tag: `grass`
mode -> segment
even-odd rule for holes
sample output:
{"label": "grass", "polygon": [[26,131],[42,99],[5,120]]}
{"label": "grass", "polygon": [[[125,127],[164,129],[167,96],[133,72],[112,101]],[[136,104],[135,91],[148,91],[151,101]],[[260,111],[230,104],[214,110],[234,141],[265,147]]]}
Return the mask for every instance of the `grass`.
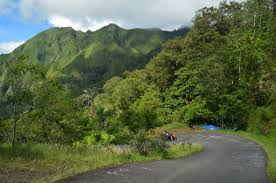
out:
{"label": "grass", "polygon": [[169,130],[173,129],[177,129],[186,128],[188,127],[187,124],[183,123],[175,122],[171,123],[168,124],[163,126],[163,128],[165,128]]}
{"label": "grass", "polygon": [[257,143],[262,146],[262,147],[265,151],[268,157],[268,173],[273,183],[276,183],[276,136],[266,136],[259,134],[242,131],[234,132],[231,130],[219,130],[219,132],[231,134],[238,135],[253,141]]}
{"label": "grass", "polygon": [[202,150],[202,146],[198,144],[187,145],[175,145],[167,148],[167,153],[164,153],[156,151],[152,152],[147,155],[142,155],[136,152],[117,152],[105,149],[94,147],[76,147],[56,145],[40,144],[31,144],[17,145],[13,150],[10,145],[2,144],[0,147],[0,179],[6,182],[51,182],[70,176],[83,172],[94,170],[100,168],[121,164],[162,159],[183,157]]}
{"label": "grass", "polygon": [[158,128],[154,131],[159,134],[164,133],[165,130],[177,132],[175,133],[190,133],[203,131],[201,129],[197,128],[195,129],[197,130],[192,130],[189,128],[187,124],[183,123],[175,122],[173,122]]}

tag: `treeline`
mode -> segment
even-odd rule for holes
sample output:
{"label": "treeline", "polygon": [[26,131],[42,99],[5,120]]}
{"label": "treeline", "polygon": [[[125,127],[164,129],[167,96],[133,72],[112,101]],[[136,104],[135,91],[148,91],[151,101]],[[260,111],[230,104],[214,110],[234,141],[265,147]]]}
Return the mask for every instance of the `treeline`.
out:
{"label": "treeline", "polygon": [[194,20],[192,30],[186,37],[168,41],[163,47],[162,51],[142,70],[126,73],[121,77],[114,77],[105,84],[103,92],[96,97],[88,111],[97,126],[97,129],[103,129],[118,138],[121,134],[142,129],[150,129],[157,126],[173,122],[194,123],[212,123],[223,127],[244,130],[249,129],[266,135],[275,132],[276,125],[275,116],[275,90],[276,32],[276,18],[273,14],[274,9],[273,2],[268,0],[251,0],[244,3],[230,2],[222,2],[218,8],[204,8],[198,11]]}
{"label": "treeline", "polygon": [[48,69],[38,64],[32,64],[27,62],[25,57],[21,57],[16,60],[5,65],[6,68],[1,81],[2,85],[1,96],[1,112],[2,120],[0,120],[0,137],[2,141],[15,143],[16,142],[26,143],[27,142],[36,142],[40,143],[44,142],[63,143],[67,143],[80,136],[78,129],[81,123],[82,115],[78,107],[75,99],[73,99],[68,89],[62,85],[58,78],[48,78],[46,70]]}
{"label": "treeline", "polygon": [[83,94],[77,98],[72,97],[67,87],[61,84],[58,78],[51,78],[47,76],[46,69],[39,65],[27,64],[22,57],[6,65],[7,69],[0,80],[2,84],[1,103],[1,110],[5,112],[6,117],[0,121],[0,132],[2,141],[73,143],[78,144],[82,143],[89,144],[125,143],[132,137],[143,139],[143,135],[156,127],[173,122],[192,123],[199,123],[206,122],[229,128],[248,129],[265,135],[274,133],[276,128],[275,113],[275,99],[276,23],[276,18],[273,14],[275,7],[271,0],[250,0],[244,3],[230,2],[222,2],[218,8],[204,8],[198,11],[194,19],[192,29],[187,36],[168,41],[163,47],[160,53],[149,62],[144,69],[131,72],[126,72],[120,77],[115,77],[106,82],[102,89],[93,88],[85,90]]}

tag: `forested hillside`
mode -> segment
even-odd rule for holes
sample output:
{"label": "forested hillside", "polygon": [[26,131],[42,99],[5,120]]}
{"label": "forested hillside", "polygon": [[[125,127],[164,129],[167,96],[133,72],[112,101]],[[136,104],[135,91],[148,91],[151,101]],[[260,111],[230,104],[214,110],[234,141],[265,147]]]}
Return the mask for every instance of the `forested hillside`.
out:
{"label": "forested hillside", "polygon": [[1,55],[0,58],[0,74],[5,71],[5,66],[1,66],[5,63],[14,61],[21,56],[25,56],[25,62],[36,64],[42,64],[47,70],[47,77],[58,77],[71,89],[75,95],[79,95],[83,89],[94,87],[101,87],[105,81],[114,76],[122,74],[125,70],[131,70],[144,67],[147,62],[154,56],[159,49],[162,43],[168,39],[178,36],[183,36],[190,30],[187,28],[180,29],[172,32],[162,31],[159,29],[138,29],[126,30],[114,24],[110,24],[94,32],[88,31],[86,32],[76,31],[71,28],[52,28],[37,35],[8,55]]}
{"label": "forested hillside", "polygon": [[245,3],[232,2],[228,3],[223,2],[218,8],[204,8],[198,11],[194,20],[192,30],[187,36],[169,41],[163,45],[162,51],[147,64],[145,69],[128,73],[123,77],[114,77],[104,85],[104,92],[96,96],[88,110],[92,120],[98,125],[95,129],[103,129],[117,137],[120,129],[135,131],[146,128],[150,129],[156,126],[173,122],[180,122],[188,124],[212,123],[222,127],[244,130],[248,129],[266,135],[273,135],[276,131],[275,75],[276,53],[276,18],[273,14],[273,3],[267,0],[260,1],[250,0]]}
{"label": "forested hillside", "polygon": [[[124,30],[114,25],[105,27],[98,31],[85,33],[76,32],[69,28],[63,29],[52,29],[40,34],[16,50],[10,55],[2,56],[5,64],[2,76],[1,111],[5,111],[7,116],[0,121],[1,132],[1,141],[26,142],[46,142],[83,144],[127,143],[125,139],[147,132],[155,127],[174,122],[180,122],[185,124],[205,122],[228,128],[246,129],[266,135],[275,134],[275,93],[276,25],[275,8],[270,0],[250,0],[244,3],[232,2],[228,3],[224,2],[217,8],[212,7],[199,10],[194,19],[192,28],[188,35],[170,40],[163,45],[161,50],[143,69],[126,72],[120,76],[113,77],[105,83],[102,89],[93,87],[112,76],[117,75],[127,69],[141,68],[147,62],[146,58],[160,45],[162,41],[172,37],[172,33],[155,30]],[[77,97],[72,97],[72,92],[68,88],[68,83],[73,83],[75,89],[86,89]],[[27,58],[17,57],[23,52]],[[12,57],[15,61],[7,62]]]}
{"label": "forested hillside", "polygon": [[[218,7],[206,7],[197,11],[190,28],[183,28],[170,32],[157,29],[135,29],[127,30],[113,24],[104,27],[94,32],[85,32],[75,31],[71,28],[52,28],[37,35],[19,47],[10,54],[0,56],[0,182],[53,182],[66,177],[104,167],[140,161],[183,157],[204,149],[200,144],[192,144],[190,137],[195,136],[196,141],[203,139],[202,143],[214,144],[210,149],[177,165],[176,161],[159,162],[153,166],[162,173],[167,169],[181,167],[177,175],[173,175],[166,181],[184,180],[183,171],[197,175],[198,171],[195,165],[201,164],[201,159],[216,159],[217,154],[221,159],[220,164],[212,164],[212,160],[204,163],[201,169],[212,167],[204,176],[209,180],[223,180],[234,175],[242,175],[235,180],[254,180],[250,172],[264,171],[254,176],[269,174],[272,182],[276,182],[276,29],[276,0],[249,0],[243,3],[223,1]],[[221,134],[215,137],[210,133],[202,132],[198,127],[204,124],[211,124],[220,127],[218,132],[239,135],[255,141],[258,145],[248,141]],[[127,178],[125,170],[102,171],[111,180],[114,176]],[[216,166],[224,165],[219,179],[210,179],[219,172]],[[239,164],[239,172],[232,168]],[[187,162],[188,167],[182,167],[182,163]],[[91,173],[81,175],[90,178]],[[265,149],[267,156],[267,163],[265,153],[260,156]],[[168,140],[178,140],[171,144]],[[139,168],[138,172],[135,176],[142,174]],[[142,170],[148,175],[148,170]],[[97,176],[102,176],[101,170]],[[228,148],[229,143],[234,147]],[[187,132],[192,135],[183,134]]]}

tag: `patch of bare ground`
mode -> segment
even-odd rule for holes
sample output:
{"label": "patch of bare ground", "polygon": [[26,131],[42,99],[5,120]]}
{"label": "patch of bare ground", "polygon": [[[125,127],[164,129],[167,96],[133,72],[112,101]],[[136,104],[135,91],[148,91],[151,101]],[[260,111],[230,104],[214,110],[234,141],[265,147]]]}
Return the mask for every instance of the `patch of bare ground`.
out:
{"label": "patch of bare ground", "polygon": [[33,182],[36,180],[41,178],[42,177],[46,177],[51,175],[52,174],[51,172],[32,170],[26,169],[22,169],[6,170],[1,168],[0,171],[0,183],[26,183]]}

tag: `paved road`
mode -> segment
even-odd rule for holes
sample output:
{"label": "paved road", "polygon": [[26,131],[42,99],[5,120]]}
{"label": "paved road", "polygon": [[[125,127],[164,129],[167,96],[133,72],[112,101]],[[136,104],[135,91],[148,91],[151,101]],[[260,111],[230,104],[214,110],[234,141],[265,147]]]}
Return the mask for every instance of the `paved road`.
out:
{"label": "paved road", "polygon": [[178,141],[187,141],[188,138],[192,142],[200,143],[204,145],[204,151],[186,158],[171,160],[165,160],[120,166],[84,173],[58,182],[61,183],[125,183],[129,182],[134,183],[215,183],[268,183],[269,181],[266,172],[266,156],[262,149],[257,144],[239,137],[216,133],[203,132],[189,135],[179,135]]}

